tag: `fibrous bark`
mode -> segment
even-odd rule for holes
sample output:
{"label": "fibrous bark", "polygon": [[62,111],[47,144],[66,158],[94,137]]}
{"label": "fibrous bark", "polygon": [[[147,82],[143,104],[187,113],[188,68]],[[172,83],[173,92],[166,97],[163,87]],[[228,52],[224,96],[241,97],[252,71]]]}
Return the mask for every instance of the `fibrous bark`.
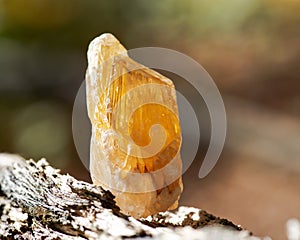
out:
{"label": "fibrous bark", "polygon": [[91,184],[77,180],[69,175],[62,175],[58,170],[51,167],[44,158],[36,163],[32,160],[27,161],[14,155],[0,154],[0,233],[1,239],[126,239],[130,238],[137,239],[242,239],[259,239],[251,236],[249,232],[243,230],[226,219],[221,219],[196,208],[181,207],[175,212],[165,212],[143,219],[138,220],[121,213],[119,207],[115,204],[114,197],[110,192]]}

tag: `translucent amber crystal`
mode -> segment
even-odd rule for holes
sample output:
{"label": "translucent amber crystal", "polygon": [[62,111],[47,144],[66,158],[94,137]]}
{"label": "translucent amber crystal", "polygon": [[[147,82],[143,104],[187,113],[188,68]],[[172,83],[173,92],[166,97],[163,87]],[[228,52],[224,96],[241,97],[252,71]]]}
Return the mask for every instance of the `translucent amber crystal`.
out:
{"label": "translucent amber crystal", "polygon": [[126,50],[112,34],[103,34],[91,42],[88,51],[88,67],[86,75],[88,112],[92,125],[92,133],[90,155],[90,166],[91,176],[94,183],[110,190],[116,197],[116,201],[123,212],[138,218],[147,216],[158,212],[176,208],[182,190],[181,171],[182,165],[180,157],[181,135],[175,91],[172,81],[152,70],[147,68],[128,57]]}

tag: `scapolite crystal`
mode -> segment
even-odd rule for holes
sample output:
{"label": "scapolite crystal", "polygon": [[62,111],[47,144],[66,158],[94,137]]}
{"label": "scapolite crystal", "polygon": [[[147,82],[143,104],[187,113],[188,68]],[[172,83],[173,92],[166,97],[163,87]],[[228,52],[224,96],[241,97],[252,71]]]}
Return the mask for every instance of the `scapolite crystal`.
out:
{"label": "scapolite crystal", "polygon": [[137,218],[144,217],[169,209],[177,208],[179,198],[182,191],[182,182],[181,178],[182,164],[180,156],[181,135],[176,98],[176,92],[172,81],[158,73],[136,62],[129,57],[126,50],[112,34],[103,34],[92,41],[89,46],[88,53],[88,66],[86,75],[88,112],[92,125],[92,134],[90,152],[90,169],[93,182],[111,191],[116,197],[116,202],[123,212]]}

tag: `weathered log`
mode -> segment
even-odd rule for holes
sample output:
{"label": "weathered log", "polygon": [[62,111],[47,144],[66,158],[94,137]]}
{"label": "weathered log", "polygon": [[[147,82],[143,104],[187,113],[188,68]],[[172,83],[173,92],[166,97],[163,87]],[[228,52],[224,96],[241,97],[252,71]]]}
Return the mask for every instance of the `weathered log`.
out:
{"label": "weathered log", "polygon": [[110,192],[91,184],[77,180],[69,175],[63,175],[57,170],[51,167],[44,158],[36,163],[32,160],[27,161],[15,155],[0,154],[0,233],[1,239],[124,239],[128,238],[143,239],[252,239],[259,239],[251,236],[249,232],[244,230],[227,220],[216,217],[200,209],[185,207],[180,207],[176,212],[165,212],[143,219],[138,220],[121,213],[119,207],[115,204],[114,197]]}

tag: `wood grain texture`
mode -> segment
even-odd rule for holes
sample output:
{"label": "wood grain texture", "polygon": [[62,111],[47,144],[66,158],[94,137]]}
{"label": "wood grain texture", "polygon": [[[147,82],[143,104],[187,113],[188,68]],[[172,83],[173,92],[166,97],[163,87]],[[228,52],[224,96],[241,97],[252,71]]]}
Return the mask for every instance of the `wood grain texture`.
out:
{"label": "wood grain texture", "polygon": [[232,238],[230,239],[259,239],[250,236],[249,232],[243,230],[226,219],[221,219],[196,208],[182,207],[174,212],[166,212],[138,220],[121,213],[119,207],[115,204],[114,197],[110,192],[91,184],[79,181],[68,175],[61,175],[58,170],[51,167],[45,159],[35,162],[31,160],[27,161],[13,155],[0,154],[0,237],[4,239],[124,239],[128,238],[141,239],[188,239],[208,239],[212,236],[222,236],[218,239]]}

